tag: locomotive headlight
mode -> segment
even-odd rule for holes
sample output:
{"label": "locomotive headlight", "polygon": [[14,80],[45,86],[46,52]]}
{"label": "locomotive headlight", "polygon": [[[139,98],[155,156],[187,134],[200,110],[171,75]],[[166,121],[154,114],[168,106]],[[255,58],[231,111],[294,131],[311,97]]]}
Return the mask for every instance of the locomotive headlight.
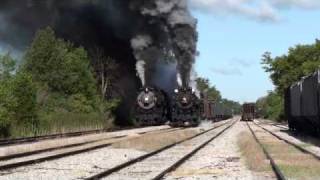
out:
{"label": "locomotive headlight", "polygon": [[182,98],[183,103],[187,103],[187,98],[185,97]]}
{"label": "locomotive headlight", "polygon": [[177,93],[180,91],[177,89],[175,89],[174,92]]}
{"label": "locomotive headlight", "polygon": [[145,99],[144,99],[146,102],[149,101],[149,97],[145,97]]}

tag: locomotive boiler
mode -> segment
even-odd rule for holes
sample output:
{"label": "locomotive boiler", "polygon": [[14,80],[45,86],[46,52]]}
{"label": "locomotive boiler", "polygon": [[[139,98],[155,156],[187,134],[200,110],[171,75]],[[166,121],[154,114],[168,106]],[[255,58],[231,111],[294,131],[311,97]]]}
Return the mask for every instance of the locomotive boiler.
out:
{"label": "locomotive boiler", "polygon": [[201,112],[201,103],[200,99],[196,96],[194,91],[190,88],[178,88],[180,89],[175,89],[174,95],[172,96],[171,109],[171,114],[172,112],[171,118],[170,125],[175,127],[180,126],[198,126],[200,122]]}
{"label": "locomotive boiler", "polygon": [[169,102],[168,96],[167,95],[164,91],[157,88],[147,87],[143,88],[142,88],[138,94],[136,101],[135,110],[135,120],[137,125],[140,126],[144,126],[161,125],[165,123],[168,119],[170,115]]}

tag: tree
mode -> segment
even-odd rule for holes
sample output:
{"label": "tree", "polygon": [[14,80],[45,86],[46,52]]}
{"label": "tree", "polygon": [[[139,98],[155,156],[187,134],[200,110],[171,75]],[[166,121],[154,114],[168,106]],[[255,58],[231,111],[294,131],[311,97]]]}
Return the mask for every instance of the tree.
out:
{"label": "tree", "polygon": [[77,48],[72,44],[56,37],[54,31],[49,27],[45,29],[38,31],[30,47],[26,53],[23,69],[28,72],[33,76],[34,80],[42,84],[41,86],[48,86],[49,90],[53,92],[57,92],[65,95],[82,94],[88,99],[93,99],[96,94],[96,82],[91,70],[89,58],[87,52],[81,47]]}
{"label": "tree", "polygon": [[270,73],[270,77],[276,87],[276,91],[282,95],[285,89],[292,84],[297,81],[304,76],[308,75],[316,70],[320,67],[320,41],[316,40],[315,44],[307,45],[298,45],[292,48],[289,48],[288,54],[280,56],[273,58],[271,57],[271,53],[267,52],[262,56],[262,65],[266,72]]}
{"label": "tree", "polygon": [[264,112],[266,117],[279,120],[283,117],[284,111],[282,106],[283,102],[285,89],[294,83],[298,81],[304,76],[308,75],[313,72],[320,68],[320,41],[316,40],[314,44],[306,45],[297,45],[288,49],[288,54],[272,58],[270,52],[264,53],[262,57],[262,65],[266,72],[270,73],[270,77],[272,81],[276,88],[274,92],[270,92],[267,96],[261,99],[257,103],[261,103],[262,112]]}
{"label": "tree", "polygon": [[221,95],[219,91],[213,86],[210,86],[210,83],[208,79],[202,78],[197,78],[196,83],[197,81],[197,88],[198,88],[200,92],[205,93],[206,93],[209,99],[212,100],[216,101],[221,100]]}
{"label": "tree", "polygon": [[284,116],[284,114],[283,99],[278,93],[270,91],[267,96],[263,97],[258,99],[256,103],[256,107],[258,111],[258,113],[262,115],[263,117],[264,118],[271,119],[279,121],[283,120]]}
{"label": "tree", "polygon": [[99,86],[101,95],[104,98],[106,98],[108,89],[116,78],[117,76],[117,69],[118,65],[117,65],[115,60],[112,58],[104,55],[102,49],[98,48],[96,48],[93,53],[92,63],[95,71]]}
{"label": "tree", "polygon": [[16,62],[11,56],[9,52],[8,53],[4,55],[0,55],[0,80],[6,79],[10,77],[13,73],[15,70],[16,66]]}
{"label": "tree", "polygon": [[9,79],[3,80],[0,85],[0,128],[2,136],[9,136],[9,128],[14,124],[23,124],[24,127],[31,126],[36,126],[38,122],[36,111],[36,89],[31,76],[27,74],[23,73],[19,73],[13,77]]}

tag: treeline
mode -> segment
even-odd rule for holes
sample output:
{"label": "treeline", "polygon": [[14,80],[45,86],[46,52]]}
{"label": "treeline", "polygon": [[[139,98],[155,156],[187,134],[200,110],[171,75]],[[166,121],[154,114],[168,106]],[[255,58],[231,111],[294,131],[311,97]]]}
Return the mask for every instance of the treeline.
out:
{"label": "treeline", "polygon": [[[106,128],[112,125],[112,121],[111,110],[117,106],[118,100],[106,100],[106,90],[111,78],[93,68],[96,65],[102,68],[108,68],[113,66],[106,64],[99,64],[100,61],[94,61],[83,47],[77,47],[73,44],[57,37],[51,27],[37,32],[32,43],[19,63],[8,53],[0,56],[0,136],[5,137],[16,137],[75,131],[102,128]],[[101,56],[97,60],[106,59],[109,63],[113,59]],[[97,64],[92,64],[92,62],[97,62]]]}
{"label": "treeline", "polygon": [[270,73],[270,77],[272,81],[276,88],[265,97],[260,98],[257,102],[258,109],[265,118],[281,121],[285,119],[284,112],[284,95],[285,89],[294,83],[298,81],[304,76],[308,75],[319,69],[320,65],[320,41],[316,39],[315,43],[307,45],[297,45],[294,47],[289,48],[288,53],[285,55],[275,57],[271,57],[271,53],[269,52],[264,53],[262,57],[262,65],[266,72]]}
{"label": "treeline", "polygon": [[232,110],[234,114],[240,114],[241,110],[241,104],[237,102],[223,98],[222,97],[220,91],[216,89],[216,87],[211,85],[209,80],[204,78],[198,78],[197,80],[197,84],[199,91],[203,92],[201,93],[206,93],[208,97],[208,99],[213,101],[222,103],[224,106]]}

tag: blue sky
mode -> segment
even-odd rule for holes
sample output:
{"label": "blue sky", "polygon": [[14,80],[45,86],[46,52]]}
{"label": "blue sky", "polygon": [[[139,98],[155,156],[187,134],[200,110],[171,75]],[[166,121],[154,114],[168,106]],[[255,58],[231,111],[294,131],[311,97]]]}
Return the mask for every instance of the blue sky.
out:
{"label": "blue sky", "polygon": [[217,13],[201,9],[193,8],[192,13],[198,20],[198,27],[199,37],[198,48],[200,55],[197,59],[196,66],[196,70],[199,76],[209,78],[212,85],[216,86],[221,92],[223,97],[242,102],[247,102],[254,101],[258,98],[267,94],[267,91],[272,90],[273,86],[269,78],[269,74],[265,73],[260,64],[262,54],[267,51],[271,52],[273,56],[277,56],[287,53],[288,48],[297,44],[313,43],[317,37],[320,39],[320,10],[300,7],[292,8],[273,8],[271,19],[261,19],[260,16],[255,17],[247,15],[243,13],[234,13],[232,9],[228,9],[221,13]]}

